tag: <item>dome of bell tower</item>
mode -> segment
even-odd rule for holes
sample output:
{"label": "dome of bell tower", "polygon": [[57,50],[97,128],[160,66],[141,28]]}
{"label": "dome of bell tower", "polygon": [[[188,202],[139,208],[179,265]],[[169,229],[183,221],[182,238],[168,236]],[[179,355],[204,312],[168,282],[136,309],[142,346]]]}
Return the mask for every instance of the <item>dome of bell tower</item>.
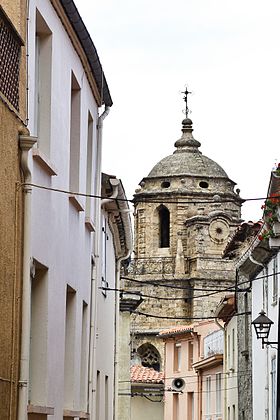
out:
{"label": "dome of bell tower", "polygon": [[189,118],[185,118],[182,122],[182,137],[176,141],[174,145],[176,149],[174,153],[160,160],[153,168],[150,172],[147,178],[178,176],[193,176],[220,177],[229,178],[221,166],[211,159],[203,155],[199,149],[202,144],[194,138],[192,133],[193,131],[192,122]]}

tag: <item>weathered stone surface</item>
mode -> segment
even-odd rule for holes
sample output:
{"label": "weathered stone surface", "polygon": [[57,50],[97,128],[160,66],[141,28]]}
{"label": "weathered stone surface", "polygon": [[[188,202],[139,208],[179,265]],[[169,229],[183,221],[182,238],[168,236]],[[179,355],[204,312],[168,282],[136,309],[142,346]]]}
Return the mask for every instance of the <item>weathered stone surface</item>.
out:
{"label": "weathered stone surface", "polygon": [[[175,143],[176,149],[175,153],[160,161],[140,184],[140,188],[135,195],[135,256],[130,269],[129,277],[139,282],[126,281],[126,287],[132,290],[137,290],[143,294],[144,300],[138,308],[139,312],[146,315],[133,315],[132,342],[135,350],[144,342],[151,342],[159,351],[163,360],[163,345],[156,335],[161,329],[175,325],[192,323],[193,319],[213,316],[216,307],[226,289],[233,286],[235,281],[234,266],[230,259],[222,259],[223,252],[229,237],[240,223],[240,211],[242,200],[234,190],[235,183],[229,179],[225,171],[216,163],[203,155],[198,149],[200,145],[192,136],[192,128],[190,120],[184,120],[182,138]],[[169,231],[170,242],[168,247],[160,247],[160,219],[159,210],[162,205],[167,208],[170,216]],[[217,289],[222,291],[217,293]]]}

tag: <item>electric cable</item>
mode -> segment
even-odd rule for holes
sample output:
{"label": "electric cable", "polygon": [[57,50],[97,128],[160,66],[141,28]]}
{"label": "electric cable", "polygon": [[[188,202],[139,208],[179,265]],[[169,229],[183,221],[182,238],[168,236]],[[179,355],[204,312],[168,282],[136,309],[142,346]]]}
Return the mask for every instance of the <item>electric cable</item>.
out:
{"label": "electric cable", "polygon": [[[108,196],[97,195],[79,192],[72,191],[64,189],[49,187],[43,185],[32,183],[21,183],[20,186],[24,187],[28,186],[40,189],[67,194],[81,196],[85,197],[103,199],[107,199]],[[205,201],[201,200],[180,200],[180,199],[172,201],[172,200],[167,200],[165,196],[164,200],[160,200],[142,199],[141,202],[150,203],[157,203],[162,204],[163,202],[173,204],[208,204],[213,203],[210,199]],[[265,197],[261,197],[241,199],[243,202],[252,201],[260,201],[266,200],[272,198],[271,196],[267,196]],[[131,203],[139,202],[135,198],[131,199],[119,198],[112,198],[112,200],[117,201],[123,201]],[[225,199],[216,201],[213,201],[214,204],[220,204],[234,201],[235,197],[230,198],[232,199]],[[280,196],[277,195],[272,197],[275,198],[280,198]]]}

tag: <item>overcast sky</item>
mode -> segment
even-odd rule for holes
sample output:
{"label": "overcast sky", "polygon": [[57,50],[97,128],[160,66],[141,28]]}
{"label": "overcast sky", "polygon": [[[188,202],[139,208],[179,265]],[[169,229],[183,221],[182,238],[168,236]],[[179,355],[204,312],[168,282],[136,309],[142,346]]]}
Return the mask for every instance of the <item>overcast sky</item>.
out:
{"label": "overcast sky", "polygon": [[[280,161],[280,137],[279,114],[280,82],[280,2],[275,0],[264,1],[256,0],[104,0],[100,1],[74,0],[97,48],[114,104],[104,124],[103,171],[121,178],[128,198],[132,198],[134,192],[142,178],[147,175],[157,162],[174,151],[174,143],[181,135],[181,122],[184,117],[181,91],[187,86],[193,93],[188,101],[194,126],[194,137],[201,142],[202,153],[220,164],[231,179],[237,183],[243,198],[262,197],[266,195],[271,170],[276,162]],[[243,219],[256,220],[261,217],[261,202],[243,205]]]}

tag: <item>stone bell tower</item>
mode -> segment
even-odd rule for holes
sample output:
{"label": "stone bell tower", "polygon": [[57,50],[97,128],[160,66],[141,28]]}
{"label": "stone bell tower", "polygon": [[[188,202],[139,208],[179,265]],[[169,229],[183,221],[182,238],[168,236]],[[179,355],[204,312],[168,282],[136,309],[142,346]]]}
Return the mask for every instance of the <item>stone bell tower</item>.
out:
{"label": "stone bell tower", "polygon": [[201,145],[193,136],[192,120],[185,118],[182,123],[182,137],[175,142],[175,151],[157,163],[147,177],[143,178],[134,196],[135,202],[135,253],[129,278],[126,284],[130,290],[139,290],[143,296],[143,301],[138,308],[139,312],[146,315],[132,315],[132,346],[144,365],[158,367],[162,362],[162,343],[157,337],[158,332],[164,328],[193,322],[190,318],[196,318],[212,316],[217,304],[225,293],[224,289],[234,284],[235,277],[232,261],[221,258],[229,237],[240,223],[242,200],[239,195],[239,191],[234,189],[236,185],[216,162],[203,155],[199,149]]}

